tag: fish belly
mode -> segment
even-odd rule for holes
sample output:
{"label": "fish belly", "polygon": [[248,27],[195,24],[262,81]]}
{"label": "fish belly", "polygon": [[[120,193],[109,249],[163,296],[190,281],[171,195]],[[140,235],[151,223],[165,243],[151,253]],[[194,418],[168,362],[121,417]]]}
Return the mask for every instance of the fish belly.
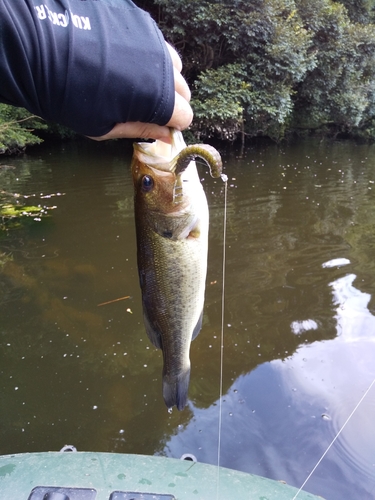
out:
{"label": "fish belly", "polygon": [[206,220],[200,220],[200,236],[196,238],[189,237],[179,240],[171,240],[151,231],[143,231],[143,235],[138,237],[138,259],[145,325],[149,338],[155,346],[161,348],[163,352],[163,397],[168,408],[176,405],[179,410],[183,409],[186,404],[190,375],[190,363],[189,354],[191,341],[198,334],[201,327],[207,266],[208,220],[208,214]]}

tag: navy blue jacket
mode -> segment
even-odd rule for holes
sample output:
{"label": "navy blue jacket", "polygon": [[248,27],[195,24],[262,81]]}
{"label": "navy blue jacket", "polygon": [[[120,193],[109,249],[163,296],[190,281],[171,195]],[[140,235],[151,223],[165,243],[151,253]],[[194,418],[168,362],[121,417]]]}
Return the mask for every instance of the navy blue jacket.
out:
{"label": "navy blue jacket", "polygon": [[97,136],[107,134],[117,122],[139,121],[165,125],[172,115],[174,104],[174,83],[172,62],[161,33],[149,15],[134,5],[131,0],[0,0],[0,102],[23,107],[47,120],[63,124],[84,135]]}

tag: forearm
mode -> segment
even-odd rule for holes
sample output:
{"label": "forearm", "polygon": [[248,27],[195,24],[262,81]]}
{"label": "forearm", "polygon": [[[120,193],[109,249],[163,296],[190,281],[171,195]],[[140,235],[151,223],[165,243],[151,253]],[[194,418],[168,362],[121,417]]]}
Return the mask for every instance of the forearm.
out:
{"label": "forearm", "polygon": [[150,17],[128,0],[81,1],[77,0],[47,0],[42,4],[35,0],[1,0],[0,30],[2,38],[0,48],[0,101],[24,107],[47,120],[61,123],[84,135],[101,136],[108,133],[116,123],[137,121],[166,125],[172,117],[175,101],[174,79],[172,61],[160,32]]}

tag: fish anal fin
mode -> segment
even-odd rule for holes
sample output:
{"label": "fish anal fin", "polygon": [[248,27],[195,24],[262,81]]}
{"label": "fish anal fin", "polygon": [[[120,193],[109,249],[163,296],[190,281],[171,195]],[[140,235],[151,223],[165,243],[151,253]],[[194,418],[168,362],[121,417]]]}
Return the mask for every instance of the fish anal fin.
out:
{"label": "fish anal fin", "polygon": [[144,325],[145,325],[146,332],[152,344],[157,348],[162,349],[162,339],[160,334],[157,330],[153,328],[145,310],[143,312]]}
{"label": "fish anal fin", "polygon": [[202,327],[203,319],[203,308],[201,314],[193,331],[192,338],[193,341],[198,335]]}

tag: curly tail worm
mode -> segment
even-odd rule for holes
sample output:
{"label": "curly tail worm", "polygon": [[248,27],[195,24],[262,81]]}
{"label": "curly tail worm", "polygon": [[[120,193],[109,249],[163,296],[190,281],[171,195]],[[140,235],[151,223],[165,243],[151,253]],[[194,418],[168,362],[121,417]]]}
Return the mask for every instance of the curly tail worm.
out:
{"label": "curly tail worm", "polygon": [[198,157],[204,160],[210,168],[210,175],[215,178],[221,177],[224,182],[227,182],[227,176],[222,173],[222,161],[219,152],[211,146],[206,144],[199,144],[197,145],[190,145],[183,149],[177,156],[172,163],[173,167],[171,170],[173,170],[176,176],[176,180],[173,191],[173,199],[174,203],[181,203],[183,196],[183,189],[181,179],[181,175],[191,161]]}
{"label": "curly tail worm", "polygon": [[182,173],[186,169],[190,162],[194,160],[198,157],[202,159],[206,162],[210,169],[210,175],[216,178],[221,176],[222,170],[222,161],[220,155],[216,149],[209,145],[205,144],[200,144],[196,145],[192,145],[188,146],[181,151],[177,157],[176,162],[174,169],[175,174],[178,175]]}

